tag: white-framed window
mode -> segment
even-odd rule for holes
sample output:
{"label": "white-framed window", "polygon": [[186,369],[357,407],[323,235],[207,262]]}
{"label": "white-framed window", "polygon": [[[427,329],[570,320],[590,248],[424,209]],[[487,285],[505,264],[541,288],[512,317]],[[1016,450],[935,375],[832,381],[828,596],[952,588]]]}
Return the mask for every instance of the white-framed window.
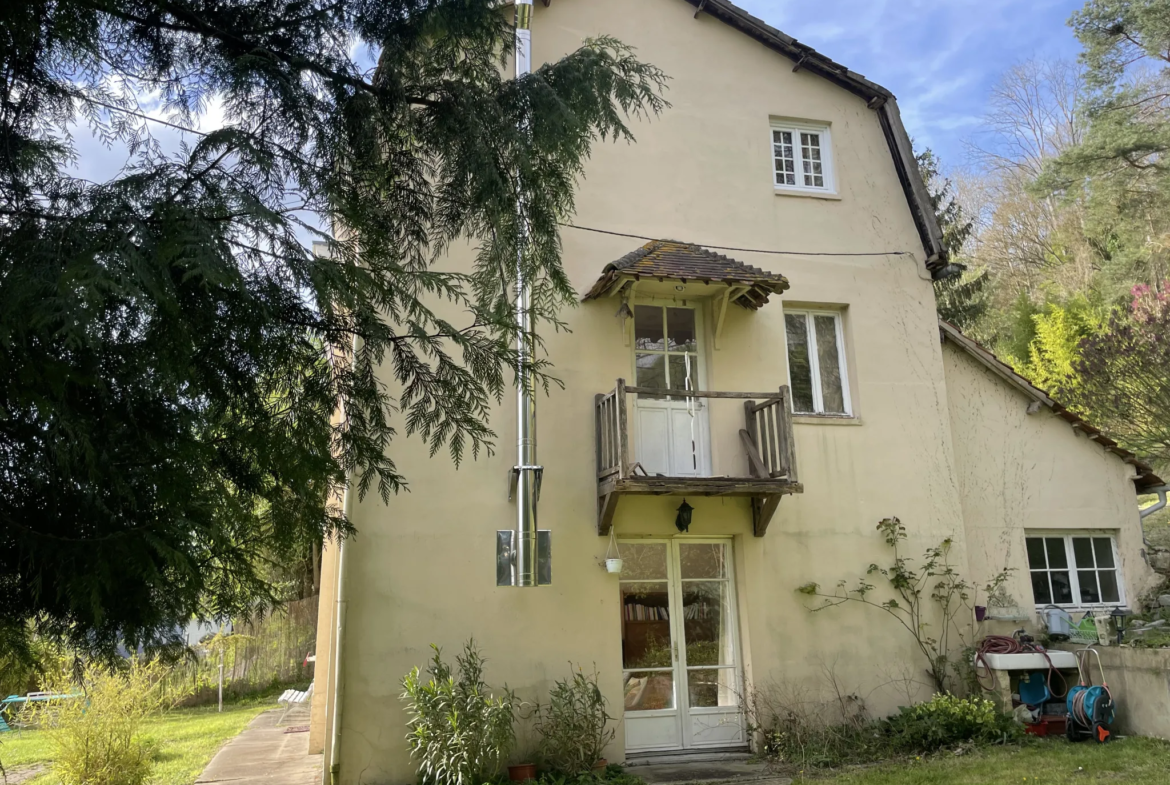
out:
{"label": "white-framed window", "polygon": [[841,314],[835,311],[786,310],[784,314],[787,346],[789,383],[795,414],[806,414],[852,416]]}
{"label": "white-framed window", "polygon": [[1026,548],[1034,601],[1038,607],[1053,605],[1075,607],[1098,606],[1116,606],[1124,604],[1124,587],[1121,578],[1116,540],[1113,535],[1100,533],[1066,534],[1033,533],[1026,536]]}
{"label": "white-framed window", "polygon": [[772,138],[774,185],[777,190],[790,190],[835,193],[832,166],[832,153],[829,128],[824,126],[791,123],[773,122],[771,131]]}

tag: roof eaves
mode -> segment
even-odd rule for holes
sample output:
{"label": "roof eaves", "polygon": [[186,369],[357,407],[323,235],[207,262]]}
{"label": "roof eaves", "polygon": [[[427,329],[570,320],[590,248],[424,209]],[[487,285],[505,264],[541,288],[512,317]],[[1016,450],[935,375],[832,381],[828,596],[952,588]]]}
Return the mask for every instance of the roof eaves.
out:
{"label": "roof eaves", "polygon": [[797,67],[815,73],[866,100],[868,106],[878,112],[879,119],[926,255],[926,267],[933,272],[941,271],[947,264],[947,254],[929,196],[915,159],[911,141],[902,123],[893,93],[782,32],[727,0],[686,0],[701,11],[743,32],[764,45],[793,60]]}
{"label": "roof eaves", "polygon": [[1120,446],[1100,430],[1050,397],[1046,392],[1034,386],[986,348],[961,332],[959,328],[943,319],[939,319],[940,333],[943,339],[951,342],[993,373],[1046,407],[1076,430],[1082,432],[1105,450],[1119,457],[1124,462],[1133,466],[1138,474],[1133,480],[1138,493],[1165,484],[1150,465],[1140,460],[1136,455]]}

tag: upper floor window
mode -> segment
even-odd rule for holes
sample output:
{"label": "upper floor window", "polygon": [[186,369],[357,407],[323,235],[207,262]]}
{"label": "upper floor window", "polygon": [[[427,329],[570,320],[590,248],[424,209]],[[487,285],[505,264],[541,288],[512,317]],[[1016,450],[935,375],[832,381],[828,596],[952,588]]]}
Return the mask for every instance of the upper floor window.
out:
{"label": "upper floor window", "polygon": [[796,190],[832,193],[834,189],[832,174],[830,136],[828,127],[787,123],[773,123],[772,132],[774,167],[774,185],[779,190]]}
{"label": "upper floor window", "polygon": [[793,311],[785,310],[789,380],[795,414],[851,415],[843,333],[840,313],[831,311]]}
{"label": "upper floor window", "polygon": [[1034,599],[1037,606],[1056,605],[1082,606],[1093,605],[1117,605],[1123,602],[1115,540],[1112,536],[1028,536],[1025,540]]}

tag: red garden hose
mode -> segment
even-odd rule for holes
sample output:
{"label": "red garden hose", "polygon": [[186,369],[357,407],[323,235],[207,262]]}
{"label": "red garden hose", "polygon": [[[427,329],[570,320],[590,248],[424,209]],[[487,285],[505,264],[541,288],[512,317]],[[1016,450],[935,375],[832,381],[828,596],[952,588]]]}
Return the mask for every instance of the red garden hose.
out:
{"label": "red garden hose", "polygon": [[[1054,667],[1048,654],[1043,648],[1030,643],[1023,643],[1014,636],[988,635],[978,643],[975,661],[976,678],[981,687],[990,691],[995,691],[998,685],[995,673],[986,660],[984,655],[992,654],[1039,653],[1044,655],[1049,667],[1046,684],[1051,698],[1062,698],[1066,695],[1068,686],[1064,676]],[[1061,694],[1056,694],[1052,685],[1052,676],[1054,672],[1060,679],[1063,687]],[[981,666],[990,679],[990,686],[985,685],[979,670]]]}

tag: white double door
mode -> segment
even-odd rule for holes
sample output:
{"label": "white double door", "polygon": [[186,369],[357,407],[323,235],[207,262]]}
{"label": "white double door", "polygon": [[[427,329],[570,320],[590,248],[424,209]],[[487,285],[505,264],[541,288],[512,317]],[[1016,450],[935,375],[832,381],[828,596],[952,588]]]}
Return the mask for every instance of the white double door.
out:
{"label": "white double door", "polygon": [[620,542],[624,566],[620,581],[621,592],[624,719],[627,752],[742,746],[747,743],[741,704],[742,693],[731,539],[685,538]]}
{"label": "white double door", "polygon": [[[674,477],[709,475],[708,423],[705,399],[643,393],[638,395],[635,406],[636,436],[636,459],[648,473]],[[635,347],[634,358],[637,387],[665,390],[701,390],[702,376],[700,342],[701,328],[698,308],[664,304],[639,304],[634,307]]]}

